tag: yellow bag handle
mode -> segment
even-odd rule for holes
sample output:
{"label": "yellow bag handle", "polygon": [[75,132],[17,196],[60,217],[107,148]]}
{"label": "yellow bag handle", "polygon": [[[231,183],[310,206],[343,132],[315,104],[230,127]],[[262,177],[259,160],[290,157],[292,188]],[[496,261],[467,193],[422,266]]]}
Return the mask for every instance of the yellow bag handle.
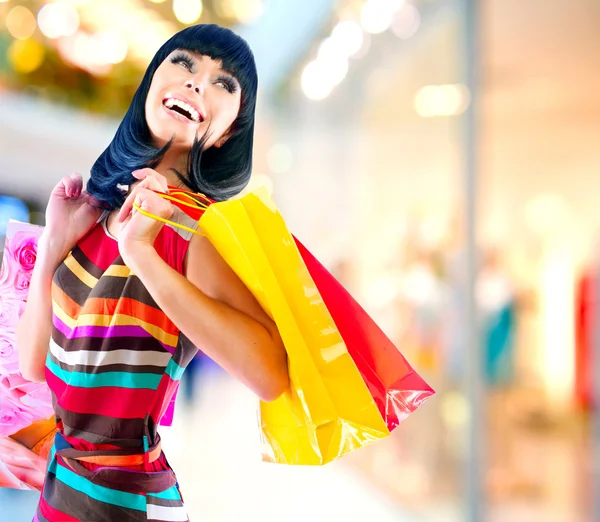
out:
{"label": "yellow bag handle", "polygon": [[[191,195],[189,192],[175,190],[170,193],[171,195],[161,192],[155,192],[164,199],[177,202],[182,205],[197,209],[207,209],[208,205]],[[161,217],[141,209],[134,201],[133,206],[137,211],[146,216],[170,225],[193,233],[197,235],[206,237],[206,235],[199,231],[186,226]],[[179,199],[172,196],[173,195],[185,196],[191,200],[196,204],[187,203]],[[206,197],[202,194],[198,194],[199,196]]]}

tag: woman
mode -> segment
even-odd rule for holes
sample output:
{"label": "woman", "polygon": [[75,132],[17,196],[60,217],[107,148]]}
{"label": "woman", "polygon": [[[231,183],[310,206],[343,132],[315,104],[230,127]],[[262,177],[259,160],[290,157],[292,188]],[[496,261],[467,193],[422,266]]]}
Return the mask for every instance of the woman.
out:
{"label": "woman", "polygon": [[[181,186],[219,201],[237,194],[247,183],[250,175],[257,79],[253,56],[245,41],[228,30],[211,24],[188,27],[167,41],[153,59],[111,144],[93,166],[86,193],[78,174],[63,179],[53,191],[46,210],[46,227],[41,240],[27,306],[17,330],[21,372],[32,381],[47,380],[52,392],[58,428],[35,521],[75,520],[94,521],[188,520],[174,473],[162,452],[157,427],[185,367],[200,349],[267,402],[278,398],[288,386],[287,357],[275,325],[206,238],[180,227],[196,230],[199,224],[180,208],[157,194]],[[175,227],[144,215],[149,213],[179,225]]]}

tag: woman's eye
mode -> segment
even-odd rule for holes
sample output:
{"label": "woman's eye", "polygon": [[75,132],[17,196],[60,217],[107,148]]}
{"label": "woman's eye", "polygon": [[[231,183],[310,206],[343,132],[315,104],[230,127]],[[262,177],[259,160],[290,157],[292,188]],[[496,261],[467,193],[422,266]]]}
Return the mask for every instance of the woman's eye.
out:
{"label": "woman's eye", "polygon": [[187,70],[191,70],[193,65],[190,59],[184,56],[180,55],[172,58],[171,61],[173,64],[180,65],[187,69]]}
{"label": "woman's eye", "polygon": [[228,78],[221,78],[216,81],[215,84],[226,90],[230,93],[234,93],[236,90],[236,85],[233,80],[232,80]]}

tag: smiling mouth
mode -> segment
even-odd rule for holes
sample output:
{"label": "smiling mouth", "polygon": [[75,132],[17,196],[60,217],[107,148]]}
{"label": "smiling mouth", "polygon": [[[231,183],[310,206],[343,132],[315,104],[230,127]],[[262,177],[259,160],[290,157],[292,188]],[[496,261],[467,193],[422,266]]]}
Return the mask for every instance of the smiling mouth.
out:
{"label": "smiling mouth", "polygon": [[201,114],[188,104],[182,101],[175,98],[168,98],[163,100],[163,104],[167,109],[177,113],[185,117],[191,121],[195,123],[202,123],[204,120]]}

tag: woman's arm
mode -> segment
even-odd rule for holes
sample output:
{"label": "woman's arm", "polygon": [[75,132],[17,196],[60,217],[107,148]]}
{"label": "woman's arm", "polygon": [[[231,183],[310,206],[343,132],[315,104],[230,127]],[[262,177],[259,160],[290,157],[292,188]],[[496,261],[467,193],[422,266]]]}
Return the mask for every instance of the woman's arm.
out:
{"label": "woman's arm", "polygon": [[251,293],[221,257],[207,239],[195,235],[190,243],[186,260],[186,276],[182,275],[165,263],[151,245],[145,248],[138,246],[128,257],[128,265],[139,278],[160,307],[181,331],[199,348],[227,371],[251,389],[264,401],[272,401],[279,397],[288,387],[287,356],[276,326],[262,309]]}
{"label": "woman's arm", "polygon": [[46,226],[38,244],[37,257],[28,293],[27,306],[17,325],[17,344],[19,355],[19,364],[21,372],[26,379],[36,382],[45,382],[45,362],[52,330],[52,308],[51,289],[54,272],[80,238],[94,225],[101,213],[99,202],[84,190],[82,177],[76,173],[62,179],[52,191],[46,210]]}
{"label": "woman's arm", "polygon": [[39,239],[37,257],[29,288],[26,308],[18,323],[16,332],[20,371],[25,379],[35,382],[45,382],[45,363],[52,331],[52,307],[51,290],[53,274],[68,253],[52,244],[52,239],[44,233]]}

